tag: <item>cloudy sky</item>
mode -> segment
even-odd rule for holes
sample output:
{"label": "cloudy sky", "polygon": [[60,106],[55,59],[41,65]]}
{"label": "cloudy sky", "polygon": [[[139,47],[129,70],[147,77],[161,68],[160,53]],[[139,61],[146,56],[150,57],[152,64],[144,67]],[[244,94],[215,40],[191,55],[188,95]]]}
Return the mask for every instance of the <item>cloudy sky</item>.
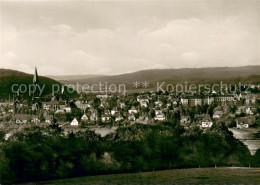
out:
{"label": "cloudy sky", "polygon": [[1,1],[1,55],[0,68],[8,68],[33,73],[33,69],[36,65],[40,75],[100,74],[117,74],[147,69],[164,68],[231,66],[260,65],[260,0],[241,0],[223,1],[219,0],[155,1],[126,1],[122,2],[116,1],[29,1],[15,0],[17,1]]}

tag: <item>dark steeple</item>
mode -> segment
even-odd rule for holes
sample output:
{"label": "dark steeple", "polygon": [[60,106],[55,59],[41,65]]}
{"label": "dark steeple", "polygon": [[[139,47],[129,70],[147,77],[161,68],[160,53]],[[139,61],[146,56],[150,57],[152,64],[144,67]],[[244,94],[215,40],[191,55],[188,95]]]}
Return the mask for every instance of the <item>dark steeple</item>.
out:
{"label": "dark steeple", "polygon": [[35,66],[35,71],[33,79],[33,84],[36,84],[34,85],[38,84],[38,77],[37,68]]}
{"label": "dark steeple", "polygon": [[32,99],[34,100],[38,98],[39,98],[39,88],[38,90],[39,83],[38,85],[39,81],[38,75],[37,71],[37,69],[35,66],[35,72],[34,73],[33,80],[34,88],[33,95]]}

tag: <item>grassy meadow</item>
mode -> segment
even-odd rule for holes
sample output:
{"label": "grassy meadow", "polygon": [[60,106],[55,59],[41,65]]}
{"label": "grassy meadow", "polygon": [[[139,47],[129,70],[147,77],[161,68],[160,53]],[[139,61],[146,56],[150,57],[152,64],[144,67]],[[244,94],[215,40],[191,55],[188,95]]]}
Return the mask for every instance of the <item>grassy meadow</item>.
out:
{"label": "grassy meadow", "polygon": [[92,176],[88,176],[76,178],[64,179],[48,181],[41,182],[37,182],[37,184],[100,184],[189,184],[193,183],[198,184],[259,184],[260,180],[260,168],[238,168],[201,168],[179,169],[168,170],[162,171],[144,172],[136,173],[116,174],[104,175]]}

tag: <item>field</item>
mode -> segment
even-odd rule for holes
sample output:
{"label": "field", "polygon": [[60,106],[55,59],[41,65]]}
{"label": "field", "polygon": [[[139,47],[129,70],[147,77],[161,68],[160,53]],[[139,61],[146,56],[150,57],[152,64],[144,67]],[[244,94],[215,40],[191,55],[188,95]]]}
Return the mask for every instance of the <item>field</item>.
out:
{"label": "field", "polygon": [[[182,169],[178,169],[162,171],[146,172],[135,173],[119,174],[104,175],[92,176],[81,177],[77,178],[65,179],[49,181],[40,182],[40,184],[189,184],[193,183],[200,184],[260,184],[260,168],[234,168],[204,168]],[[39,182],[36,183],[39,184]]]}
{"label": "field", "polygon": [[258,129],[250,128],[240,129],[230,128],[229,130],[231,131],[236,139],[238,139],[246,145],[250,151],[252,155],[254,155],[256,151],[256,150],[260,148],[260,139],[254,139],[253,137],[253,133],[255,133],[259,130]]}

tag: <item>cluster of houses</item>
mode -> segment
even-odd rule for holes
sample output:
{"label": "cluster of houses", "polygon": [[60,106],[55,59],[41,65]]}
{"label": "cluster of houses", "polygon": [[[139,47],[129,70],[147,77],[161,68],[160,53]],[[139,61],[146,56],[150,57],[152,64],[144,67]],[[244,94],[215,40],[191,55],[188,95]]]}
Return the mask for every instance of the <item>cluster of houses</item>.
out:
{"label": "cluster of houses", "polygon": [[[209,128],[215,123],[222,120],[226,121],[230,119],[236,122],[236,128],[247,128],[255,122],[255,118],[259,116],[259,106],[260,94],[247,91],[241,93],[227,94],[223,94],[214,91],[197,94],[188,92],[184,92],[179,94],[145,93],[137,94],[112,94],[114,95],[101,94],[89,97],[81,96],[77,99],[73,100],[67,97],[62,89],[61,93],[47,95],[40,98],[36,92],[33,96],[33,101],[22,100],[19,95],[12,101],[0,101],[0,122],[6,122],[18,124],[26,124],[30,123],[43,124],[48,124],[57,123],[61,125],[69,125],[73,127],[81,126],[96,125],[135,124],[133,123],[154,124],[160,122],[176,120],[186,127],[188,127],[192,124],[197,124],[202,128]],[[206,106],[216,105],[213,112],[206,111],[194,114],[187,113],[187,109],[197,107]],[[33,79],[33,83],[36,87],[38,83],[38,74],[36,68]],[[236,107],[231,111],[227,108],[230,106]]]}
{"label": "cluster of houses", "polygon": [[[181,125],[188,126],[194,123],[205,129],[210,127],[219,120],[224,120],[233,119],[236,123],[236,128],[247,128],[254,123],[256,116],[260,114],[257,112],[258,104],[257,102],[260,98],[259,94],[255,94],[248,92],[243,93],[222,95],[217,93],[203,94],[198,95],[190,93],[182,93],[178,95],[149,93],[116,95],[97,95],[93,98],[85,99],[81,97],[75,100],[63,99],[61,95],[57,94],[53,94],[49,100],[43,99],[30,104],[26,101],[19,100],[11,101],[4,101],[0,102],[0,118],[4,121],[6,117],[10,116],[9,122],[13,122],[17,124],[40,123],[50,124],[54,122],[62,124],[68,124],[72,126],[88,125],[107,124],[137,123],[150,124],[154,124],[172,119],[178,119]],[[188,115],[184,110],[189,108],[207,105],[209,106],[213,104],[216,105],[211,115],[206,112],[202,114]],[[229,106],[235,106],[236,108],[233,112],[228,109]],[[179,114],[179,117],[171,117],[175,114]]]}

